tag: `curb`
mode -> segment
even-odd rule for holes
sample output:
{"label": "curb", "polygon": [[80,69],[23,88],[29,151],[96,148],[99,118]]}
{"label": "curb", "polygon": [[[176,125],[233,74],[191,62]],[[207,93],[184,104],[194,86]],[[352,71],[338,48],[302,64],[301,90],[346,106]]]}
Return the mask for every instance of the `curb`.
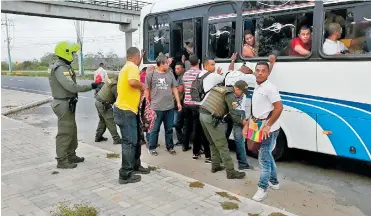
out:
{"label": "curb", "polygon": [[51,102],[53,99],[54,98],[50,97],[39,101],[37,101],[24,105],[17,107],[13,109],[7,110],[9,111],[2,112],[2,115],[6,116],[10,114],[14,114],[14,113],[22,111],[28,109],[38,106],[42,105],[43,104]]}

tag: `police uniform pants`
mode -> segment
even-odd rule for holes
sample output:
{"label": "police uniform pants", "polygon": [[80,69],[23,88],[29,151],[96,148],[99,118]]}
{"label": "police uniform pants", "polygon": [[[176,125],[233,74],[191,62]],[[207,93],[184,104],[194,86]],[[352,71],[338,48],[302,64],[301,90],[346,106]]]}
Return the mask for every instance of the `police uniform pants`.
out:
{"label": "police uniform pants", "polygon": [[212,165],[212,167],[218,167],[223,162],[227,172],[234,170],[234,165],[228,149],[228,143],[225,134],[225,130],[220,123],[217,127],[214,127],[214,122],[213,118],[210,114],[200,113],[200,121],[206,137],[208,139],[210,146]]}
{"label": "police uniform pants", "polygon": [[75,156],[76,154],[75,150],[76,150],[78,146],[77,133],[77,127],[75,119],[75,113],[72,113],[69,109],[69,104],[68,100],[58,100],[54,99],[51,106],[53,111],[56,115],[58,119],[58,132],[56,138],[56,149],[57,159],[61,161],[67,159],[68,156]]}
{"label": "police uniform pants", "polygon": [[120,137],[117,131],[117,128],[114,120],[113,111],[112,107],[106,110],[105,111],[105,106],[103,103],[96,100],[95,103],[95,105],[97,109],[99,117],[99,121],[98,126],[96,132],[96,137],[98,138],[102,137],[106,130],[107,127],[109,131],[110,132],[112,137],[114,141],[120,141]]}

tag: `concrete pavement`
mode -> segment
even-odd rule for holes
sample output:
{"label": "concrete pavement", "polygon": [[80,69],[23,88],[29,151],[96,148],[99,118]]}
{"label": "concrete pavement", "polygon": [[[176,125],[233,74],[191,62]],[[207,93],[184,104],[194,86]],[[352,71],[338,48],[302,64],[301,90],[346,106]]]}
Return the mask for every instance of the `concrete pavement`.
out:
{"label": "concrete pavement", "polygon": [[[190,188],[189,183],[197,180],[163,169],[158,169],[147,175],[143,175],[140,183],[124,185],[119,185],[117,181],[121,159],[107,159],[107,154],[112,152],[83,143],[79,143],[78,154],[86,157],[86,161],[73,170],[62,170],[56,169],[55,152],[55,138],[41,129],[2,115],[1,122],[2,131],[1,144],[2,209],[1,213],[6,216],[17,215],[50,215],[59,203],[66,201],[72,204],[89,203],[100,210],[100,215],[181,215],[246,215],[250,213],[259,213],[266,216],[278,211],[286,215],[295,215],[285,211],[260,203],[251,200],[229,192],[230,195],[237,197],[240,201],[232,201],[240,206],[235,210],[223,210],[220,203],[228,200],[215,193],[225,191],[205,183],[204,188]],[[18,95],[15,99],[14,105],[22,97]],[[19,92],[20,95],[28,93]],[[239,180],[231,180],[232,183]]]}
{"label": "concrete pavement", "polygon": [[[262,204],[240,196],[229,193],[237,198],[242,202],[234,201],[240,207],[236,210],[223,210],[219,202],[228,201],[215,193],[223,190],[206,184],[204,188],[190,188],[188,183],[197,181],[160,168],[148,175],[143,175],[140,183],[124,185],[119,185],[117,181],[121,159],[106,159],[106,154],[111,152],[83,143],[79,143],[78,154],[86,157],[86,161],[73,170],[60,170],[55,168],[55,141],[53,137],[45,133],[40,129],[3,116],[1,119],[2,123],[2,134],[1,138],[2,152],[1,158],[2,166],[2,215],[6,216],[17,215],[47,215],[56,208],[56,205],[63,201],[68,201],[73,204],[89,202],[100,210],[100,215],[157,215],[225,215],[247,215],[247,213],[260,213],[265,216],[275,212],[280,212],[286,215],[295,215],[290,213]],[[55,170],[58,174],[52,174]]]}

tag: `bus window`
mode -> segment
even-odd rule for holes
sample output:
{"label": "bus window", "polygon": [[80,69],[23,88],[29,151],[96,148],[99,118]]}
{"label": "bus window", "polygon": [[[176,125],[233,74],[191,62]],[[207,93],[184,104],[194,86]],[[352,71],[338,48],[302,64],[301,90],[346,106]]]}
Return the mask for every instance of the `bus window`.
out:
{"label": "bus window", "polygon": [[245,1],[242,6],[243,21],[242,50],[241,54],[243,58],[264,57],[274,53],[277,56],[308,56],[311,52],[311,35],[312,37],[311,27],[313,23],[313,13],[314,3],[309,1],[290,1],[286,2],[280,1]]}
{"label": "bus window", "polygon": [[208,57],[220,58],[225,59],[230,58],[235,51],[235,41],[236,19],[237,15],[235,10],[232,4],[227,4],[221,5],[211,7],[208,14],[209,16],[209,23],[208,46]]}
{"label": "bus window", "polygon": [[189,56],[194,53],[194,21],[192,19],[186,20],[178,21],[173,23],[172,32],[173,36],[172,37],[172,44],[171,42],[172,50],[172,56],[174,59],[173,63],[174,62],[181,62],[186,65],[186,68],[188,71],[189,67]]}
{"label": "bus window", "polygon": [[346,5],[346,6],[331,10],[325,10],[324,31],[323,45],[322,49],[324,54],[329,55],[371,55],[371,4],[364,3],[361,5]]}
{"label": "bus window", "polygon": [[167,15],[158,15],[160,16],[153,17],[149,17],[147,20],[147,25],[148,45],[148,49],[147,54],[149,62],[150,61],[154,61],[160,53],[165,54],[165,55],[169,53],[169,43],[170,39],[169,28],[169,20]]}

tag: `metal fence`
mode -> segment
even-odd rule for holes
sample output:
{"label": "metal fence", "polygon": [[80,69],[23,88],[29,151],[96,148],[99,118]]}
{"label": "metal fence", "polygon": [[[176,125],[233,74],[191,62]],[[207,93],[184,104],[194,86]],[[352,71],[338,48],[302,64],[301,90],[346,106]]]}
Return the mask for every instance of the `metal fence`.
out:
{"label": "metal fence", "polygon": [[81,3],[85,4],[89,4],[93,5],[110,7],[114,8],[118,8],[122,9],[139,11],[145,6],[152,3],[142,1],[132,0],[66,0],[64,1],[70,2]]}

